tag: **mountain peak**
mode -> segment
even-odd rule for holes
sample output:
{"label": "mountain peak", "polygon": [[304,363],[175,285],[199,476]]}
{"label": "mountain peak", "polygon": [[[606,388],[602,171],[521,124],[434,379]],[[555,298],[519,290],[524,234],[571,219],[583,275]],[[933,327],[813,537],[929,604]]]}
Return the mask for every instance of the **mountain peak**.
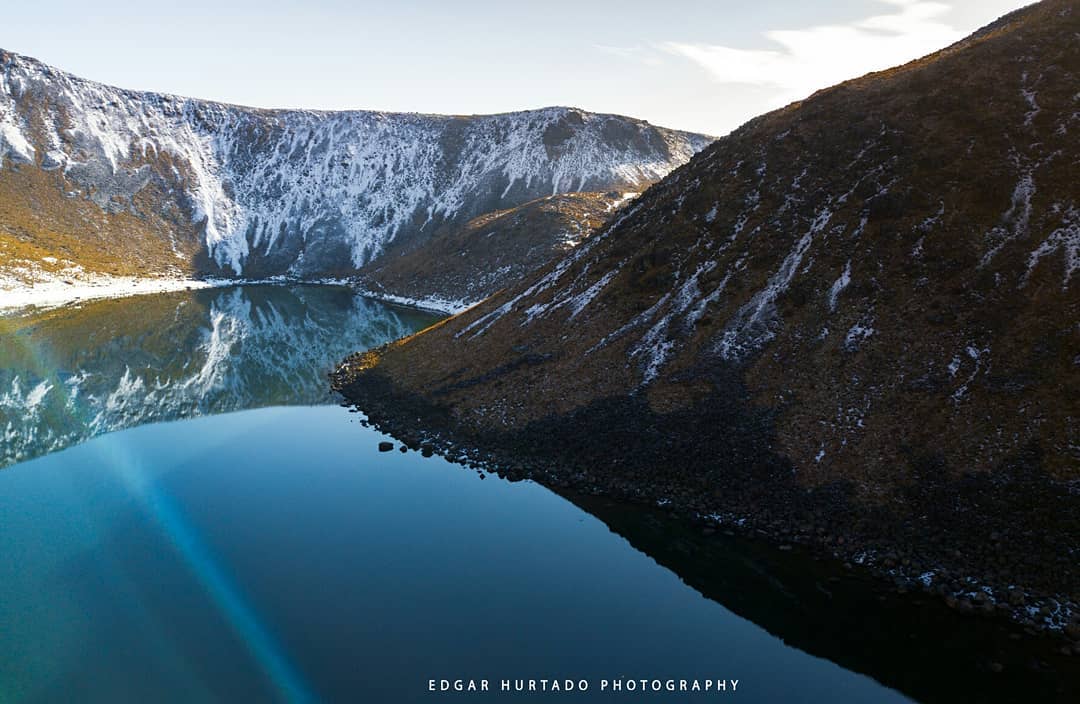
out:
{"label": "mountain peak", "polygon": [[[161,94],[124,90],[77,78],[29,58],[2,51],[0,61],[0,185],[8,191],[0,199],[46,247],[87,252],[76,264],[116,268],[134,251],[151,274],[175,270],[250,277],[284,274],[305,278],[352,273],[384,252],[392,243],[412,243],[444,228],[460,225],[485,212],[513,207],[542,196],[575,191],[640,190],[684,162],[710,140],[705,136],[654,127],[638,120],[562,107],[471,117],[356,111],[263,110]],[[80,231],[89,228],[110,233],[92,256]],[[47,215],[35,212],[29,200],[47,198],[53,203]]]}

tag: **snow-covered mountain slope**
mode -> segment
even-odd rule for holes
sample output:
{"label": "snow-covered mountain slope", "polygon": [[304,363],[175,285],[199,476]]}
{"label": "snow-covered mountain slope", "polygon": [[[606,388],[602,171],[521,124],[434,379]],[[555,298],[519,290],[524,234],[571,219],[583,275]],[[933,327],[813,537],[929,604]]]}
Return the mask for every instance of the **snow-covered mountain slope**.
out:
{"label": "snow-covered mountain slope", "polygon": [[337,384],[375,417],[410,422],[421,416],[479,444],[494,444],[512,458],[538,456],[560,478],[703,511],[785,517],[788,530],[811,522],[866,545],[871,525],[880,542],[912,545],[951,563],[1009,580],[1028,580],[1076,592],[1080,552],[1047,549],[1031,536],[1052,535],[1056,546],[1080,546],[1080,41],[1080,9],[1075,0],[1043,0],[925,59],[838,85],[752,121],[709,147],[646,192],[569,255],[434,330],[344,364]]}
{"label": "snow-covered mountain slope", "polygon": [[710,141],[708,137],[659,128],[638,120],[559,107],[518,113],[471,117],[381,113],[259,110],[166,95],[118,89],[75,77],[28,58],[0,50],[0,181],[7,182],[0,199],[41,198],[48,189],[47,208],[60,213],[88,199],[101,211],[100,218],[89,217],[84,207],[74,224],[50,220],[24,225],[20,234],[47,239],[53,230],[78,238],[79,222],[92,233],[120,215],[152,222],[127,237],[157,237],[171,256],[154,260],[158,268],[170,264],[181,269],[248,276],[287,274],[303,277],[351,272],[378,256],[392,242],[414,244],[486,212],[512,207],[542,196],[575,191],[638,190],[667,174]]}
{"label": "snow-covered mountain slope", "polygon": [[100,301],[73,308],[0,319],[0,467],[70,446],[103,433],[144,424],[274,405],[317,405],[337,402],[327,388],[325,374],[342,355],[355,348],[374,346],[409,334],[437,320],[436,315],[388,305],[360,297],[347,288],[330,286],[250,286],[155,295],[119,301]]}

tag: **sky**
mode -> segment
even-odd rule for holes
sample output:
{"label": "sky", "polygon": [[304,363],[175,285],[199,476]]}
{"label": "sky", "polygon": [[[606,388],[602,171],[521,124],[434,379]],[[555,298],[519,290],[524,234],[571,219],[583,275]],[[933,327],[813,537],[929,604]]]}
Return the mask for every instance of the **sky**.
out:
{"label": "sky", "polygon": [[480,114],[562,105],[639,117],[664,126],[722,135],[751,118],[840,81],[910,60],[948,45],[1030,0],[547,0],[540,2],[505,0],[304,0],[190,0],[183,3],[51,0],[47,2],[13,2],[3,11],[0,46],[87,78],[127,88],[144,89],[266,108],[354,109],[460,114]]}

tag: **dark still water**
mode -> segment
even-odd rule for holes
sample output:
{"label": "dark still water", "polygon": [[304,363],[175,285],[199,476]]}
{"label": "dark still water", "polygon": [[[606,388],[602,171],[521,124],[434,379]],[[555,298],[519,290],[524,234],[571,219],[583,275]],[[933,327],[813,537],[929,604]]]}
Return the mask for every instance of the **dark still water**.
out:
{"label": "dark still water", "polygon": [[[7,467],[0,472],[0,702],[261,701],[406,702],[465,701],[734,701],[763,702],[1016,701],[1053,699],[1058,678],[1031,668],[1032,652],[999,653],[1009,634],[929,603],[879,595],[856,578],[835,575],[792,554],[724,537],[704,538],[663,516],[594,499],[563,498],[533,483],[507,483],[416,452],[378,453],[379,436],[326,393],[325,373],[346,353],[407,334],[434,321],[431,315],[380,304],[332,287],[248,287],[135,298],[0,320],[0,421]],[[603,692],[604,679],[729,680],[726,693]],[[501,679],[587,679],[587,695],[500,693]],[[488,694],[429,693],[429,679],[489,679]],[[1004,672],[989,672],[989,659],[1005,661]]]}

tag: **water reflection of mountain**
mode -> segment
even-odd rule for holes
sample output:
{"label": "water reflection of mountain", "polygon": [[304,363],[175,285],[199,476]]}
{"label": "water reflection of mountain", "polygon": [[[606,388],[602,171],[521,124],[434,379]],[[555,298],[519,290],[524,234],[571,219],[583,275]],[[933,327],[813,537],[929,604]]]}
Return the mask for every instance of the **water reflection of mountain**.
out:
{"label": "water reflection of mountain", "polygon": [[147,423],[274,405],[318,404],[332,402],[325,376],[334,363],[354,350],[372,347],[408,334],[436,320],[432,314],[387,305],[357,296],[347,288],[324,286],[251,286],[175,293],[87,303],[80,307],[39,312],[0,320],[0,467],[52,452],[106,432]]}

